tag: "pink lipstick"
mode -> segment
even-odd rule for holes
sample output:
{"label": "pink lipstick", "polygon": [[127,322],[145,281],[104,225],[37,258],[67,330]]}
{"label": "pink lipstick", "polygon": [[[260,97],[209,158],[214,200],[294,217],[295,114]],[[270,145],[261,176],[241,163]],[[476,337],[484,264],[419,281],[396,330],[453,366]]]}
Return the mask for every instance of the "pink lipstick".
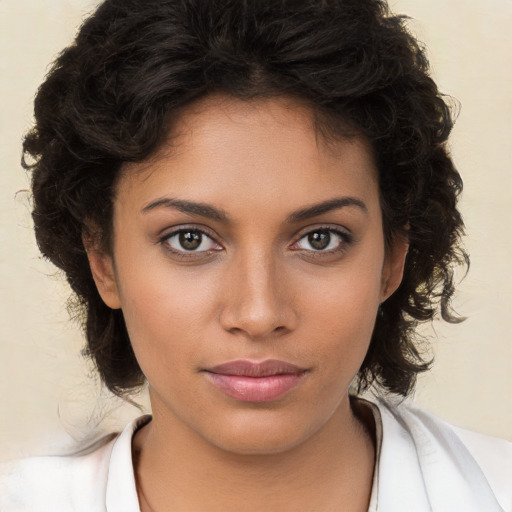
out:
{"label": "pink lipstick", "polygon": [[258,363],[245,360],[238,360],[225,363],[205,370],[207,376],[212,384],[227,395],[238,400],[250,402],[266,402],[275,400],[282,397],[294,388],[307,371],[292,364],[277,360],[268,360]]}

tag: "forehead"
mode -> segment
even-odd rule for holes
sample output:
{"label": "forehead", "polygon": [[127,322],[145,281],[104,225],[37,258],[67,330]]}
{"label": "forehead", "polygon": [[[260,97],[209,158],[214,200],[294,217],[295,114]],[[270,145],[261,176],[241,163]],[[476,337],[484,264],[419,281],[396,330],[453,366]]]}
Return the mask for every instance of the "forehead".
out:
{"label": "forehead", "polygon": [[360,136],[332,138],[324,137],[317,128],[315,112],[303,103],[291,98],[284,97],[246,101],[215,94],[188,106],[177,119],[160,149],[148,161],[124,165],[118,185],[118,196],[130,197],[130,202],[142,203],[153,200],[159,194],[168,194],[211,203],[221,203],[225,206],[253,206],[259,208],[277,201],[292,208],[297,205],[323,200],[327,197],[344,195],[361,196],[367,202],[378,201],[377,177],[370,144]]}

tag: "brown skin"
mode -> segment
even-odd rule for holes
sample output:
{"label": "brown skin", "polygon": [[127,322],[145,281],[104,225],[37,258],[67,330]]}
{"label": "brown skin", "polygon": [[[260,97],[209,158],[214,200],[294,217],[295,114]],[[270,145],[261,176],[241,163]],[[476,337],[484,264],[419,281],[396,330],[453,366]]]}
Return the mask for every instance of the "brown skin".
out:
{"label": "brown skin", "polygon": [[[350,405],[348,389],[366,354],[379,305],[399,287],[408,244],[398,241],[385,252],[376,170],[369,145],[361,138],[327,143],[315,132],[311,110],[289,98],[243,101],[223,96],[211,96],[188,107],[173,130],[177,136],[148,162],[127,165],[116,187],[113,254],[104,254],[89,245],[89,257],[96,283],[105,303],[112,308],[122,308],[136,357],[149,382],[153,420],[134,435],[134,463],[142,510],[221,511],[363,511],[368,509],[375,453],[368,423]],[[211,384],[202,369],[237,359],[286,361],[308,370],[297,386],[282,398],[264,403],[241,402],[224,394]],[[214,219],[161,204],[145,212],[144,207],[163,197],[205,203],[225,212],[230,221]],[[291,213],[339,197],[349,197],[361,202],[292,222],[286,219]],[[168,237],[177,227],[205,230],[201,245],[192,251],[184,249],[177,236]],[[349,235],[348,239],[331,231],[328,248],[313,246],[307,234],[333,228]]]}

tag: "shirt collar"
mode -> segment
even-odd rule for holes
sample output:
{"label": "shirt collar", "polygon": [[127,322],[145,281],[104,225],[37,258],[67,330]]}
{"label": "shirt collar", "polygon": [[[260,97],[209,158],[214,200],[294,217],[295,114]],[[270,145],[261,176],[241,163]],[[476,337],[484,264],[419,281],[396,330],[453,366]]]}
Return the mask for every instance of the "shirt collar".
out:
{"label": "shirt collar", "polygon": [[106,508],[107,512],[140,512],[138,497],[136,487],[132,456],[132,439],[135,432],[144,425],[151,421],[151,415],[145,415],[135,419],[126,426],[115,442],[111,454],[108,476],[106,494]]}

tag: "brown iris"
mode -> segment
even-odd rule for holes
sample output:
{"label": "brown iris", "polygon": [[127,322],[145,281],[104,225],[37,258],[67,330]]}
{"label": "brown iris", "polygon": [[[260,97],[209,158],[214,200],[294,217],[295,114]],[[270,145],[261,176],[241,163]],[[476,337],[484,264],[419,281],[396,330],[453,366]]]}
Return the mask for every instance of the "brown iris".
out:
{"label": "brown iris", "polygon": [[184,249],[189,250],[194,250],[198,248],[201,244],[202,240],[202,233],[195,231],[184,231],[179,233],[179,240],[180,244]]}
{"label": "brown iris", "polygon": [[320,250],[325,249],[329,245],[331,237],[329,231],[325,230],[321,230],[310,233],[308,236],[308,241],[314,249]]}

